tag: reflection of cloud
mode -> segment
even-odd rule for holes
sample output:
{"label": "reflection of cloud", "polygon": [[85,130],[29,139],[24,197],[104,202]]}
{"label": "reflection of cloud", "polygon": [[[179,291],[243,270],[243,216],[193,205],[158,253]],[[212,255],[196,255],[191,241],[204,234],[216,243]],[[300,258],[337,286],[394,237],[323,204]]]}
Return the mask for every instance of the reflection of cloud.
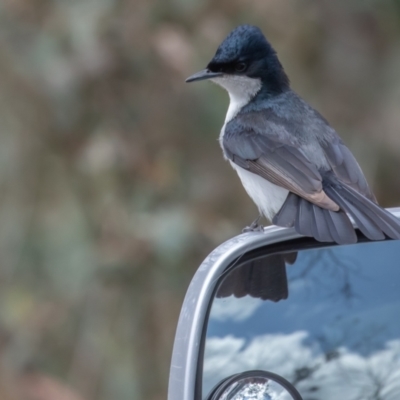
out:
{"label": "reflection of cloud", "polygon": [[[215,298],[213,302],[212,309],[210,315],[210,319],[221,321],[231,320],[234,321],[242,321],[248,318],[253,315],[257,308],[258,308],[263,304],[262,300],[248,296],[242,298],[238,298],[231,296],[227,298]],[[229,307],[227,307],[227,301],[229,301]]]}
{"label": "reflection of cloud", "polygon": [[319,395],[326,400],[342,398],[345,392],[345,399],[354,400],[398,400],[400,397],[400,340],[386,342],[386,347],[366,357],[364,357],[356,353],[350,352],[346,349],[339,350],[339,357],[329,362],[325,362],[305,384],[320,385]]}
{"label": "reflection of cloud", "polygon": [[387,342],[385,348],[365,357],[345,348],[338,349],[336,354],[330,357],[324,354],[318,345],[304,344],[309,335],[302,330],[288,335],[280,334],[258,336],[247,344],[245,339],[228,336],[223,338],[213,337],[207,339],[204,370],[205,394],[209,391],[211,387],[227,376],[248,370],[261,369],[276,373],[294,382],[303,395],[308,394],[316,399],[333,400],[340,398],[346,400],[400,400],[400,340],[391,341]]}
{"label": "reflection of cloud", "polygon": [[279,334],[258,336],[246,345],[246,339],[229,336],[222,338],[215,337],[207,338],[205,355],[204,376],[206,381],[211,379],[214,385],[223,378],[238,372],[257,369],[262,369],[270,371],[286,377],[292,375],[294,370],[298,366],[308,364],[313,361],[313,356],[310,348],[302,345],[303,339],[307,338],[307,333],[300,331],[289,335]]}

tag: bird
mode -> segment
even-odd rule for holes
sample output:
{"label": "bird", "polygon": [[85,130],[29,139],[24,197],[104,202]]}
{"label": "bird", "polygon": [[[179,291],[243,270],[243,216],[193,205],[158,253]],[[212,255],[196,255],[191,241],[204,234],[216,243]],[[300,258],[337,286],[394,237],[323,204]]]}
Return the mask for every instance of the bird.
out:
{"label": "bird", "polygon": [[219,138],[224,157],[236,171],[246,191],[258,208],[260,215],[247,230],[260,230],[259,218],[263,215],[274,224],[281,227],[294,227],[295,231],[304,236],[311,237],[320,242],[343,244],[357,243],[358,238],[350,218],[354,220],[359,230],[368,240],[400,239],[400,222],[390,212],[379,206],[355,157],[323,116],[291,89],[289,79],[274,49],[259,28],[251,25],[240,25],[228,34],[205,69],[187,78],[186,82],[209,80],[225,89],[229,95],[230,101],[225,120]]}

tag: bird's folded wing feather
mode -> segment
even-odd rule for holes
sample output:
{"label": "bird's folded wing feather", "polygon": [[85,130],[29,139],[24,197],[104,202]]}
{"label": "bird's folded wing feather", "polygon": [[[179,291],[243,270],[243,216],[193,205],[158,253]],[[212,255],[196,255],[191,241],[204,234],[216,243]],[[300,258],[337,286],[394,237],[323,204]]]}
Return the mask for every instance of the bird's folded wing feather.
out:
{"label": "bird's folded wing feather", "polygon": [[329,163],[336,177],[339,181],[352,187],[372,201],[377,203],[377,201],[369,186],[361,169],[358,163],[353,155],[337,135],[333,139],[322,144],[322,147]]}
{"label": "bird's folded wing feather", "polygon": [[316,166],[311,163],[296,144],[290,142],[289,135],[277,137],[274,132],[269,136],[267,132],[268,126],[264,127],[265,133],[259,133],[252,128],[241,124],[236,120],[227,124],[223,139],[223,146],[226,156],[232,161],[241,167],[260,176],[277,185],[284,188],[321,207],[334,211],[339,211],[339,206],[327,196],[322,187],[322,177]]}

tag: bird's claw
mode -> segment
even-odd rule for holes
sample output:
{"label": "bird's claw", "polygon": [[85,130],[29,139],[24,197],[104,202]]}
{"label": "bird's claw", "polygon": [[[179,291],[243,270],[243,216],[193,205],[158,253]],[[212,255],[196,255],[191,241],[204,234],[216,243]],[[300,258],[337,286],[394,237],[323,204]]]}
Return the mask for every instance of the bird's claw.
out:
{"label": "bird's claw", "polygon": [[242,233],[255,232],[263,232],[264,230],[264,229],[263,225],[259,224],[259,221],[261,217],[261,216],[262,215],[258,216],[256,220],[253,221],[250,225],[251,226],[246,226],[246,227],[242,229]]}

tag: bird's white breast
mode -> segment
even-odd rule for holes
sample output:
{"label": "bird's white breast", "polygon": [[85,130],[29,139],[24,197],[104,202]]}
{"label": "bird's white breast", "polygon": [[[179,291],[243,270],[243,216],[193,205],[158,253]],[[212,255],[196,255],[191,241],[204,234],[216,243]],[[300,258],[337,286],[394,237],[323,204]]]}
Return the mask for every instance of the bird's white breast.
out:
{"label": "bird's white breast", "polygon": [[[284,189],[253,173],[246,170],[230,161],[231,166],[236,170],[246,191],[255,203],[261,213],[271,220],[280,209],[286,199],[288,194],[288,190]],[[226,115],[225,122],[221,130],[220,139],[221,146],[225,131],[225,127],[228,122],[235,117],[240,110],[256,95],[261,88],[261,80],[242,76],[222,76],[224,77],[213,78],[212,81],[223,87],[228,91],[230,99],[229,107]]]}
{"label": "bird's white breast", "polygon": [[282,206],[286,199],[289,191],[272,183],[258,175],[248,171],[230,161],[231,166],[236,170],[246,191],[257,206],[260,212],[265,215],[268,219],[272,221],[272,219]]}

